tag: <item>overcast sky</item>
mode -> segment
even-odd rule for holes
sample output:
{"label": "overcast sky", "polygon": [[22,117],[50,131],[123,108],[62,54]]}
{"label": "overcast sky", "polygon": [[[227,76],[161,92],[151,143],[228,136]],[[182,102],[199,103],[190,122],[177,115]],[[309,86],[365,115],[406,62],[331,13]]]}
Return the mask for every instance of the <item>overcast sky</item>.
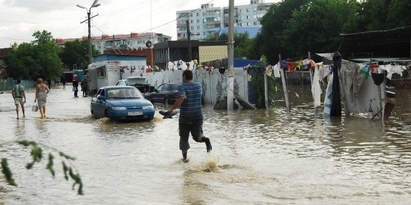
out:
{"label": "overcast sky", "polygon": [[[51,33],[54,38],[80,38],[88,35],[88,29],[87,22],[80,24],[80,22],[87,19],[87,11],[76,6],[76,4],[89,8],[95,0],[0,0],[0,48],[7,48],[15,42],[20,43],[34,40],[32,34],[36,31],[41,31],[45,30]],[[176,40],[176,11],[183,10],[196,9],[200,8],[201,4],[213,3],[215,7],[223,7],[228,6],[229,0],[98,0],[101,6],[91,9],[91,16],[99,14],[91,20],[91,35],[94,36],[121,34],[128,34],[132,32],[148,32],[152,31],[172,36],[172,40]],[[234,0],[235,5],[244,5],[249,4],[250,0]],[[280,0],[265,0],[266,3],[273,2],[277,2]]]}

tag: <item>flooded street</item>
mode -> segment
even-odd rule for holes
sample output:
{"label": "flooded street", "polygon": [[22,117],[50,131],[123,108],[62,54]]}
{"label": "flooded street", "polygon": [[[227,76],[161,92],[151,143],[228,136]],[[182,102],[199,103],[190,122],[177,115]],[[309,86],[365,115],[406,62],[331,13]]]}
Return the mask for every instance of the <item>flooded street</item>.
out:
{"label": "flooded street", "polygon": [[[290,94],[292,110],[289,120],[281,101],[278,108],[254,110],[213,110],[211,105],[204,107],[205,119],[204,132],[211,140],[213,151],[207,155],[204,143],[197,143],[190,139],[191,148],[188,153],[189,163],[180,163],[181,153],[178,147],[178,118],[163,120],[157,110],[154,121],[130,123],[113,123],[106,119],[93,119],[90,113],[90,97],[73,98],[70,85],[64,91],[61,86],[50,90],[47,107],[47,119],[42,120],[39,113],[30,111],[35,97],[33,90],[27,92],[26,118],[17,120],[13,100],[9,92],[0,95],[0,134],[2,142],[25,139],[33,140],[56,149],[76,158],[74,165],[80,173],[84,186],[83,197],[72,190],[72,181],[66,182],[62,173],[61,161],[57,155],[54,163],[56,174],[55,180],[46,169],[47,159],[43,159],[40,164],[35,164],[33,170],[25,170],[24,165],[31,161],[30,151],[15,144],[3,145],[0,149],[2,158],[6,157],[18,187],[5,185],[3,177],[0,178],[0,204],[54,204],[114,204],[119,205],[142,204],[329,204],[411,204],[411,105],[411,93],[406,90],[397,90],[396,105],[388,122],[383,126],[380,120],[371,120],[369,116],[348,117],[340,119],[323,119],[321,108],[315,116],[309,89],[296,85]],[[44,148],[45,157],[52,150]]]}

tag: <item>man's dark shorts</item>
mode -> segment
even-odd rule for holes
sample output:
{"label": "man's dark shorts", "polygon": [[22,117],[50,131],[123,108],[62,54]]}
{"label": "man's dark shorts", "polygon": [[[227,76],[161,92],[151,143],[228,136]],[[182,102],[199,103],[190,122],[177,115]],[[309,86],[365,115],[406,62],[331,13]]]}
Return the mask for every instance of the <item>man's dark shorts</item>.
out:
{"label": "man's dark shorts", "polygon": [[179,130],[180,140],[179,144],[180,150],[187,150],[190,148],[189,141],[190,132],[194,141],[198,141],[198,137],[203,135],[202,124],[203,126],[203,119],[194,119],[196,120],[190,119],[181,119],[180,117],[179,122]]}

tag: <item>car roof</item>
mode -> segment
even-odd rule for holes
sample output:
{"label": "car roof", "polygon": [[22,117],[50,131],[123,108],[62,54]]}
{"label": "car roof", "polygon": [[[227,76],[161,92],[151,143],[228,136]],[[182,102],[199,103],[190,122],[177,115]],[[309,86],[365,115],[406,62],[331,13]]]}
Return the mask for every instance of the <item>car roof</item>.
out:
{"label": "car roof", "polygon": [[139,76],[131,76],[127,77],[127,79],[145,79],[145,77]]}
{"label": "car roof", "polygon": [[109,89],[113,88],[117,89],[122,88],[136,88],[133,86],[104,86],[99,89]]}

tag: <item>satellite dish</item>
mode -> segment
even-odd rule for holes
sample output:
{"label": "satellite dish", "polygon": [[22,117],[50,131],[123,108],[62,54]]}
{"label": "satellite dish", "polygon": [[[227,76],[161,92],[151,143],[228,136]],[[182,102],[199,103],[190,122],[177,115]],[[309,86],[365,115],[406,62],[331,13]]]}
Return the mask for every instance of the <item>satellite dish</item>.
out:
{"label": "satellite dish", "polygon": [[146,45],[149,49],[150,48],[152,47],[152,43],[149,39],[146,43]]}

